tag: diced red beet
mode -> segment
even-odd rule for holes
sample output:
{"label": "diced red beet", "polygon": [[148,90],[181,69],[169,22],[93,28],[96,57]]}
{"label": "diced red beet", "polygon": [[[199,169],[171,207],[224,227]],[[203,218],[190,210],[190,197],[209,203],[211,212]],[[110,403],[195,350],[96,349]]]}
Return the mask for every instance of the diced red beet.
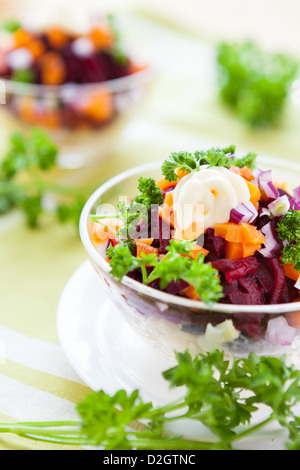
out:
{"label": "diced red beet", "polygon": [[159,253],[162,254],[166,254],[167,252],[167,248],[169,244],[172,237],[172,231],[170,225],[164,221],[160,216],[159,219],[159,244],[160,242],[159,249]]}
{"label": "diced red beet", "polygon": [[204,248],[208,250],[209,252],[208,256],[207,257],[207,261],[215,261],[219,259],[225,258],[225,252],[226,242],[224,238],[220,237],[214,235],[214,230],[212,229],[208,229],[205,234],[204,239],[204,245],[203,243]]}
{"label": "diced red beet", "polygon": [[262,315],[246,314],[248,315],[236,315],[233,321],[235,328],[242,333],[251,338],[255,340],[259,339],[261,337],[263,329],[266,328],[262,324]]}
{"label": "diced red beet", "polygon": [[225,277],[227,281],[227,282],[232,283],[234,280],[243,278],[248,275],[256,272],[259,266],[257,259],[253,257],[248,257],[250,258],[244,258],[245,261],[239,266],[232,270],[228,272],[226,272]]}
{"label": "diced red beet", "polygon": [[271,260],[270,258],[270,265],[273,267],[274,271],[274,285],[272,294],[270,302],[270,304],[277,304],[281,302],[283,292],[285,284],[286,278],[283,266],[280,259],[276,258],[272,258]]}
{"label": "diced red beet", "polygon": [[189,286],[190,285],[186,282],[182,280],[181,280],[178,282],[172,281],[165,289],[165,291],[171,294],[175,295],[179,293],[181,291]]}
{"label": "diced red beet", "polygon": [[260,305],[264,304],[264,300],[262,295],[254,278],[253,278],[249,276],[244,276],[240,278],[239,277],[238,283],[241,288],[245,290],[250,297],[250,303],[253,305]]}
{"label": "diced red beet", "polygon": [[212,266],[219,271],[226,273],[230,271],[234,271],[238,269],[243,268],[244,272],[244,275],[255,272],[259,265],[258,261],[255,256],[249,256],[249,257],[238,259],[237,260],[223,259],[216,261],[212,263]]}

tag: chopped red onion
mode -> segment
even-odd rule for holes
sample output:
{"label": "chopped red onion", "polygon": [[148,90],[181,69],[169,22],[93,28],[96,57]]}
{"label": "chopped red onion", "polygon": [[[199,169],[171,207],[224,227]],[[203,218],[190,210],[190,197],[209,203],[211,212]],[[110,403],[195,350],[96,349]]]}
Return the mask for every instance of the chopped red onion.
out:
{"label": "chopped red onion", "polygon": [[294,286],[295,288],[300,290],[300,274],[299,277]]}
{"label": "chopped red onion", "polygon": [[270,343],[275,346],[277,345],[286,346],[290,345],[293,341],[297,333],[297,328],[292,328],[294,327],[289,326],[286,319],[282,316],[269,320],[265,336],[266,341]]}
{"label": "chopped red onion", "polygon": [[258,169],[254,169],[252,172],[252,173],[254,177],[253,183],[257,184],[258,186],[258,180],[259,176],[263,173],[263,170]]}
{"label": "chopped red onion", "polygon": [[268,171],[262,172],[258,175],[258,184],[259,188],[266,198],[271,199],[276,199],[280,196],[278,191],[272,182],[272,172],[273,171],[269,170]]}
{"label": "chopped red onion", "polygon": [[265,238],[265,246],[259,250],[259,252],[263,257],[268,258],[272,258],[278,253],[282,250],[282,246],[278,239],[277,235],[273,221],[271,221],[263,227],[262,226],[261,232],[264,234]]}
{"label": "chopped red onion", "polygon": [[260,217],[266,216],[270,217],[271,216],[271,212],[268,208],[264,207],[263,206],[260,210],[260,214],[259,212]]}
{"label": "chopped red onion", "polygon": [[237,224],[244,223],[253,223],[256,219],[258,215],[258,213],[256,209],[250,201],[245,203],[240,203],[236,208],[231,210],[230,217],[230,222],[237,223]]}
{"label": "chopped red onion", "polygon": [[279,217],[284,215],[290,208],[290,202],[289,198],[285,195],[278,197],[275,201],[271,202],[268,206],[268,208],[273,216],[275,217]]}

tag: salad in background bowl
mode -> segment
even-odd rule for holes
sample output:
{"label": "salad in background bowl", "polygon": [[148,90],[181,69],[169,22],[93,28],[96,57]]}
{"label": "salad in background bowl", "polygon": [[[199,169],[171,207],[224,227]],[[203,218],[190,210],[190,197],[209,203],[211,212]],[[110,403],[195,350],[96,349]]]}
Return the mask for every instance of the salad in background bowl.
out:
{"label": "salad in background bowl", "polygon": [[296,361],[299,354],[300,300],[300,210],[299,184],[300,168],[275,159],[261,158],[252,153],[242,156],[236,156],[234,145],[225,149],[215,148],[193,152],[174,152],[162,163],[158,162],[128,170],[105,183],[90,197],[81,215],[80,227],[81,237],[92,264],[112,293],[110,297],[131,325],[165,355],[171,357],[174,350],[187,350],[196,353],[222,347],[229,354],[244,355],[252,351],[265,355],[287,353]]}
{"label": "salad in background bowl", "polygon": [[7,126],[24,130],[35,126],[44,127],[61,150],[60,162],[62,167],[76,168],[96,162],[108,155],[113,147],[116,138],[136,108],[141,103],[154,76],[154,64],[145,48],[138,58],[136,52],[136,44],[127,44],[121,39],[113,18],[109,17],[90,23],[86,29],[79,32],[68,30],[61,25],[48,27],[44,26],[42,30],[13,21],[5,23],[1,33],[0,62],[0,78],[5,97],[5,104],[0,108],[5,111],[3,118]]}

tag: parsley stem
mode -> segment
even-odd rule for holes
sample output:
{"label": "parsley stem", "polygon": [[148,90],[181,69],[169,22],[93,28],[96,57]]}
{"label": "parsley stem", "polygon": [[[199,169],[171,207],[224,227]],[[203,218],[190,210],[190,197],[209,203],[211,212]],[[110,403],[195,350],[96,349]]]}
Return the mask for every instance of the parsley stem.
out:
{"label": "parsley stem", "polygon": [[147,270],[145,266],[143,264],[141,267],[142,276],[142,280],[143,284],[147,284],[148,275],[147,274]]}

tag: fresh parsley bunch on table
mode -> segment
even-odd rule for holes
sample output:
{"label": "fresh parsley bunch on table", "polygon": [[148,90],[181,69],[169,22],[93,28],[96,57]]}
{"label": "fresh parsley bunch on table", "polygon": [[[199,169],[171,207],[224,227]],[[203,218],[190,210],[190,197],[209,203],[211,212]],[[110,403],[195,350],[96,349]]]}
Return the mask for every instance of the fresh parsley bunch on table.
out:
{"label": "fresh parsley bunch on table", "polygon": [[[234,448],[234,444],[262,430],[271,422],[276,422],[287,431],[288,439],[286,446],[288,450],[300,450],[300,417],[295,414],[295,406],[300,402],[300,371],[291,366],[286,365],[284,357],[259,357],[253,353],[245,358],[228,361],[224,359],[223,351],[215,350],[204,355],[200,354],[194,358],[187,352],[176,354],[177,364],[162,374],[172,388],[181,387],[184,391],[181,399],[158,406],[153,406],[151,402],[144,402],[138,390],[128,393],[121,389],[111,396],[102,390],[90,393],[77,407],[79,421],[8,423],[0,423],[0,432],[17,434],[22,437],[54,443],[95,446],[107,450],[230,450]],[[181,419],[189,419],[201,423],[213,433],[215,440],[208,442],[196,440],[172,433],[170,425],[176,422],[180,424]],[[266,406],[269,412],[259,421],[251,423],[252,417],[261,405]],[[142,431],[135,431],[131,423],[137,421],[144,424]]]}
{"label": "fresh parsley bunch on table", "polygon": [[54,213],[59,223],[72,222],[77,228],[83,206],[92,188],[84,188],[61,185],[51,182],[46,177],[49,171],[57,165],[58,149],[48,136],[46,132],[38,128],[33,128],[27,137],[19,133],[13,133],[10,138],[8,149],[0,163],[0,214],[4,214],[14,208],[18,208],[22,211],[29,226],[33,228],[37,227],[42,216],[49,212],[44,204],[48,195],[55,201]]}
{"label": "fresh parsley bunch on table", "polygon": [[245,42],[235,44],[223,43],[219,45],[217,53],[218,83],[221,98],[236,114],[241,120],[252,126],[260,126],[273,125],[278,122],[285,106],[291,84],[296,77],[299,65],[295,60],[284,54],[267,53],[261,50],[252,42]]}

